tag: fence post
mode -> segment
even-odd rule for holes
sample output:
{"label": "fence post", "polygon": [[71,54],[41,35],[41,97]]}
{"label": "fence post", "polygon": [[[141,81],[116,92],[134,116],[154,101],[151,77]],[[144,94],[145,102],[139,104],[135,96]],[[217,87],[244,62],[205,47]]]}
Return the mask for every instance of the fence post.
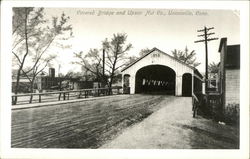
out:
{"label": "fence post", "polygon": [[64,91],[63,96],[63,100],[67,99],[66,98],[66,93]]}
{"label": "fence post", "polygon": [[81,98],[81,92],[80,90],[78,98]]}
{"label": "fence post", "polygon": [[32,103],[33,97],[33,95],[31,94],[29,103]]}
{"label": "fence post", "polygon": [[17,99],[18,99],[16,95],[14,98],[14,105],[18,104],[17,103]]}
{"label": "fence post", "polygon": [[39,103],[41,103],[41,94],[39,94]]}
{"label": "fence post", "polygon": [[14,95],[13,97],[12,95],[12,105],[15,105],[16,104],[15,99]]}
{"label": "fence post", "polygon": [[70,92],[68,92],[68,99],[69,101],[69,96]]}

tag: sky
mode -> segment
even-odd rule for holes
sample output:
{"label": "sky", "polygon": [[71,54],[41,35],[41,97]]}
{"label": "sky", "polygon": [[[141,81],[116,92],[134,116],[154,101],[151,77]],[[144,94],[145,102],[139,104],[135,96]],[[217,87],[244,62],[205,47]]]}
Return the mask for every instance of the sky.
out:
{"label": "sky", "polygon": [[220,38],[227,37],[229,45],[238,44],[240,43],[240,23],[239,12],[231,10],[198,10],[154,9],[132,9],[96,8],[45,8],[46,18],[50,19],[53,16],[59,16],[63,12],[70,17],[69,24],[71,24],[73,28],[73,33],[74,37],[67,41],[67,44],[71,45],[71,48],[65,49],[51,48],[50,51],[56,53],[58,57],[52,64],[58,74],[59,65],[61,65],[60,72],[64,74],[70,71],[81,71],[79,66],[70,63],[75,60],[72,53],[82,51],[86,53],[92,48],[101,48],[102,41],[106,38],[111,39],[114,33],[126,33],[128,37],[127,39],[127,43],[131,43],[134,47],[128,52],[130,56],[134,55],[137,56],[141,49],[147,48],[151,49],[155,47],[171,55],[171,51],[175,49],[182,50],[187,46],[190,51],[195,50],[197,61],[202,63],[196,68],[201,72],[205,72],[205,47],[204,43],[194,43],[194,41],[203,39],[196,36],[203,33],[196,31],[204,28],[204,26],[215,28],[208,33],[215,33],[211,38],[215,37],[219,38],[219,40],[210,41],[208,44],[208,62],[219,62],[219,58],[218,47],[219,49]]}

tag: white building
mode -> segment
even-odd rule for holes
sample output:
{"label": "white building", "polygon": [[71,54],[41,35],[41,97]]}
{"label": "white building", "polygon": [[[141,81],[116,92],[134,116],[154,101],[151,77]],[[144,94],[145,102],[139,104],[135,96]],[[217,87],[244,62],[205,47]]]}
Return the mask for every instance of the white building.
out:
{"label": "white building", "polygon": [[[123,78],[122,82],[123,82],[124,89],[129,88],[131,94],[138,93],[154,93],[169,94],[177,96],[191,96],[194,91],[197,90],[201,91],[201,86],[193,87],[194,81],[202,81],[202,76],[197,69],[188,65],[183,62],[178,60],[164,52],[154,47],[150,52],[145,55],[129,65],[122,70]],[[201,85],[201,82],[198,83]]]}

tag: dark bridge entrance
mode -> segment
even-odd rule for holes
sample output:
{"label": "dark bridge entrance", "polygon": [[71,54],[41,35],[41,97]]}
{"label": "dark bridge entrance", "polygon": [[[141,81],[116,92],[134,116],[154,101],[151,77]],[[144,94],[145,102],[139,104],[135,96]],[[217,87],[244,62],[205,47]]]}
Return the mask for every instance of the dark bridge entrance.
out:
{"label": "dark bridge entrance", "polygon": [[192,75],[189,73],[185,73],[184,75],[183,73],[182,80],[182,96],[184,96],[188,97],[192,96]]}
{"label": "dark bridge entrance", "polygon": [[169,67],[160,65],[151,65],[142,68],[138,70],[136,74],[135,89],[135,93],[158,94],[164,94],[175,95],[176,75],[175,71]]}

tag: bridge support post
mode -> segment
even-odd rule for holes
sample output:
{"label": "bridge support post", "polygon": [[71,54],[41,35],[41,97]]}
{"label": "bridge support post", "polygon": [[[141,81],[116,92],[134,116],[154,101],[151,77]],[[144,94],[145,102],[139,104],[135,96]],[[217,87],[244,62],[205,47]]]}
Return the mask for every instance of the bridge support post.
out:
{"label": "bridge support post", "polygon": [[175,95],[178,96],[182,96],[182,75],[176,75],[176,86]]}
{"label": "bridge support post", "polygon": [[130,89],[130,94],[135,94],[135,75],[131,75],[130,77],[130,81],[129,85]]}

